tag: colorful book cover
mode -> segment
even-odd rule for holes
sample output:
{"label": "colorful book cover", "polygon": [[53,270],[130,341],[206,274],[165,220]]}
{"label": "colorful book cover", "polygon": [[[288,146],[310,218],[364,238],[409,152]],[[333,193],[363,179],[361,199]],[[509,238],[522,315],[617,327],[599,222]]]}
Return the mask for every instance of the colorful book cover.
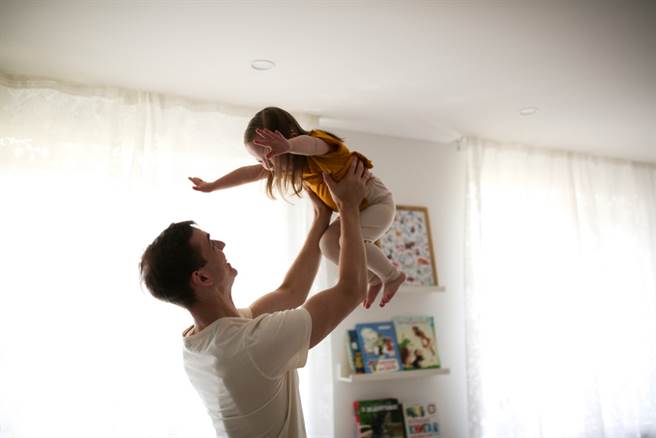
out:
{"label": "colorful book cover", "polygon": [[356,438],[406,438],[403,407],[396,399],[390,398],[384,399],[357,401],[353,404],[355,413],[356,427]]}
{"label": "colorful book cover", "polygon": [[397,336],[400,353],[400,359],[404,370],[413,370],[431,368],[440,368],[441,364],[438,349],[434,326],[434,321],[432,316],[410,316],[406,317],[398,317],[394,318],[394,324]]}
{"label": "colorful book cover", "polygon": [[393,322],[391,321],[380,322],[356,324],[355,329],[357,333],[359,346],[361,351],[366,373],[377,373],[399,371],[401,370],[401,360]]}
{"label": "colorful book cover", "polygon": [[355,330],[348,330],[346,335],[347,337],[346,341],[348,360],[349,358],[349,364],[351,368],[351,372],[359,374],[365,373],[365,370],[362,355],[359,347],[357,334]]}
{"label": "colorful book cover", "polygon": [[440,431],[436,406],[434,403],[416,403],[404,405],[404,409],[407,438],[440,438]]}

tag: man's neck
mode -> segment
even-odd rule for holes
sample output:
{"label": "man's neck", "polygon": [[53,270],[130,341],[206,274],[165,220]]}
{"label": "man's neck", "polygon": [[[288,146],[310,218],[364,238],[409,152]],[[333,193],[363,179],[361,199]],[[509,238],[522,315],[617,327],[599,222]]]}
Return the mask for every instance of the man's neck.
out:
{"label": "man's neck", "polygon": [[217,320],[226,317],[239,317],[241,316],[232,302],[216,301],[218,302],[206,303],[197,303],[190,311],[191,314],[194,320],[194,327],[191,334],[198,333]]}

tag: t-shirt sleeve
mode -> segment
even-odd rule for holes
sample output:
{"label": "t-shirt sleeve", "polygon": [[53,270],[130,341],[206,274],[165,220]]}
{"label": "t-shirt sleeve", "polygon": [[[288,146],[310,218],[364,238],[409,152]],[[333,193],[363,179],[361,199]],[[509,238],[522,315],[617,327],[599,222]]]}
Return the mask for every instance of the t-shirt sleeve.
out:
{"label": "t-shirt sleeve", "polygon": [[249,331],[246,341],[251,359],[255,365],[266,378],[278,378],[291,369],[303,367],[307,359],[312,324],[311,317],[307,310],[301,307],[296,309],[276,312],[259,316],[253,322],[253,326]]}
{"label": "t-shirt sleeve", "polygon": [[319,130],[313,130],[308,134],[312,137],[319,138],[332,147],[333,152],[341,146],[343,146],[342,142],[338,139],[330,135],[326,132]]}

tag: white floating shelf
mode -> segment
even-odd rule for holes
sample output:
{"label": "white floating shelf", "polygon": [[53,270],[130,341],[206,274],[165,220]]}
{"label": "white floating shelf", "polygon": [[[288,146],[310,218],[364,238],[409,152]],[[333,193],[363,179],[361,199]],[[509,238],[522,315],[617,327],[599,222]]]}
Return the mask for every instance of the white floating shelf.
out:
{"label": "white floating shelf", "polygon": [[396,380],[428,377],[438,375],[449,374],[450,370],[447,368],[433,368],[411,371],[401,371],[370,374],[342,374],[348,370],[344,370],[341,364],[337,364],[338,380],[350,383],[392,380]]}
{"label": "white floating shelf", "polygon": [[402,285],[399,290],[399,292],[404,293],[425,293],[446,292],[446,286],[420,286],[406,285]]}

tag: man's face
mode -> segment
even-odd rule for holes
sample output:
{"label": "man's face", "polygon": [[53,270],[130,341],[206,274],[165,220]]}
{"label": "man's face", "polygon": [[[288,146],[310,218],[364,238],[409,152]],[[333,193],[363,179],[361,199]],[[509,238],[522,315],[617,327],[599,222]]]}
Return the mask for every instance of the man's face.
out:
{"label": "man's face", "polygon": [[199,248],[203,257],[207,262],[203,269],[211,276],[214,283],[230,287],[234,279],[237,274],[237,270],[233,268],[227,260],[223,251],[225,243],[218,240],[211,239],[210,234],[200,229],[194,229],[191,239],[191,244]]}

